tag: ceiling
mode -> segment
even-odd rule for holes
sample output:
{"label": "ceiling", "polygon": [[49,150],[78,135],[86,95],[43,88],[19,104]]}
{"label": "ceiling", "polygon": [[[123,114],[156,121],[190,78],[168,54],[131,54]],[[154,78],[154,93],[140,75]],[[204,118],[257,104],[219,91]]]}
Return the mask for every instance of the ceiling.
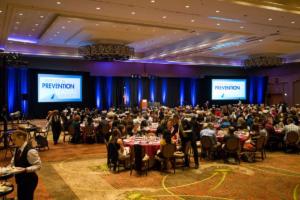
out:
{"label": "ceiling", "polygon": [[243,60],[252,55],[262,54],[279,56],[285,58],[286,62],[295,62],[300,60],[300,0],[271,0],[267,1],[259,0],[75,0],[45,0],[41,1],[35,0],[0,0],[0,48],[10,51],[36,55],[72,57],[78,57],[78,46],[99,42],[116,42],[128,45],[135,48],[135,57],[130,61],[141,62],[149,62],[197,64],[241,66]]}

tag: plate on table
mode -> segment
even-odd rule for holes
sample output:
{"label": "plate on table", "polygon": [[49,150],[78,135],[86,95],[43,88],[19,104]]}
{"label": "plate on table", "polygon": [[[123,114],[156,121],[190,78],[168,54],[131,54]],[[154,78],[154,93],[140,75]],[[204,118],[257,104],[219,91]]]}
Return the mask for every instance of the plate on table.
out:
{"label": "plate on table", "polygon": [[11,190],[12,188],[12,187],[1,184],[0,185],[0,192],[6,192]]}

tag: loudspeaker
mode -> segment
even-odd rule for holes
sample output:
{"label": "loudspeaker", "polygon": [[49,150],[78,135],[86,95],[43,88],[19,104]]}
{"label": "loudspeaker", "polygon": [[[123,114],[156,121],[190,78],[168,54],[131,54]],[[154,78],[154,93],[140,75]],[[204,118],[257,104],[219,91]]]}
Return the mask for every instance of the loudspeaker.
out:
{"label": "loudspeaker", "polygon": [[28,100],[28,94],[22,94],[22,100]]}

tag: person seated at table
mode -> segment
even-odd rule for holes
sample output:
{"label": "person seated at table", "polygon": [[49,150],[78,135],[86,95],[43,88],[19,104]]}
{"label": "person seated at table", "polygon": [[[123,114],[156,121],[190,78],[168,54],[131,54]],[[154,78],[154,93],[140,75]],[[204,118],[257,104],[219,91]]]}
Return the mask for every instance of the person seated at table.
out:
{"label": "person seated at table", "polygon": [[124,124],[120,124],[119,123],[118,128],[121,134],[121,138],[127,138],[127,134],[125,125]]}
{"label": "person seated at table", "polygon": [[76,115],[75,114],[74,119],[71,126],[72,126],[72,127],[74,131],[71,141],[71,143],[78,144],[80,143],[81,136],[80,125],[80,115]]}
{"label": "person seated at table", "polygon": [[169,131],[165,130],[163,134],[163,136],[160,141],[160,148],[157,152],[157,156],[162,157],[163,157],[162,152],[163,148],[166,144],[170,144],[174,143],[172,141],[171,133]]}
{"label": "person seated at table", "polygon": [[109,143],[112,143],[116,145],[118,152],[118,157],[120,160],[124,160],[128,158],[129,156],[129,149],[127,146],[125,149],[121,135],[121,133],[118,128],[114,128],[112,132],[112,134],[110,138]]}
{"label": "person seated at table", "polygon": [[298,133],[298,140],[297,145],[300,141],[300,130],[299,126],[298,126],[294,124],[294,120],[292,118],[288,118],[287,121],[287,125],[283,128],[282,133],[286,134],[284,136],[284,141],[286,141],[287,135],[290,132],[294,132]]}
{"label": "person seated at table", "polygon": [[12,137],[13,142],[17,147],[11,161],[11,167],[17,167],[19,170],[15,176],[17,187],[17,194],[18,200],[32,200],[34,196],[34,192],[37,186],[38,182],[38,177],[36,173],[41,167],[41,160],[37,151],[30,146],[27,142],[27,133],[18,129],[17,131],[13,132]]}
{"label": "person seated at table", "polygon": [[235,128],[232,126],[231,125],[228,129],[228,134],[225,135],[223,139],[223,143],[224,143],[222,146],[223,149],[226,148],[226,143],[229,139],[233,138],[237,138],[239,137],[234,134],[235,132]]}
{"label": "person seated at table", "polygon": [[220,128],[226,128],[230,126],[231,124],[229,121],[228,117],[226,116],[224,116],[222,122],[220,126]]}
{"label": "person seated at table", "polygon": [[140,126],[140,122],[136,119],[134,119],[133,122],[133,128],[131,132],[132,136],[141,136]]}
{"label": "person seated at table", "polygon": [[201,130],[200,134],[200,138],[204,137],[202,136],[206,136],[210,137],[213,145],[218,145],[217,139],[216,136],[216,130],[215,130],[213,125],[212,123],[208,123],[207,125],[207,123],[203,125],[203,128],[205,129]]}

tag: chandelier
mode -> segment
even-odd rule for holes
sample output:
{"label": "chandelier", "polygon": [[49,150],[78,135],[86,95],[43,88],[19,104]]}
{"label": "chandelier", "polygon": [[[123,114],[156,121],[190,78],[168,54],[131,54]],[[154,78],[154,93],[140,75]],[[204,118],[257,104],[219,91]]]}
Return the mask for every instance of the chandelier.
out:
{"label": "chandelier", "polygon": [[83,58],[87,60],[102,61],[112,61],[123,60],[127,60],[134,55],[134,48],[127,46],[123,44],[111,44],[99,43],[97,44],[93,44],[80,47],[79,48],[79,55],[83,56]]}
{"label": "chandelier", "polygon": [[263,67],[274,66],[278,66],[282,65],[284,61],[283,58],[278,57],[270,55],[253,55],[255,56],[250,56],[248,59],[244,60],[244,66],[247,67]]}

